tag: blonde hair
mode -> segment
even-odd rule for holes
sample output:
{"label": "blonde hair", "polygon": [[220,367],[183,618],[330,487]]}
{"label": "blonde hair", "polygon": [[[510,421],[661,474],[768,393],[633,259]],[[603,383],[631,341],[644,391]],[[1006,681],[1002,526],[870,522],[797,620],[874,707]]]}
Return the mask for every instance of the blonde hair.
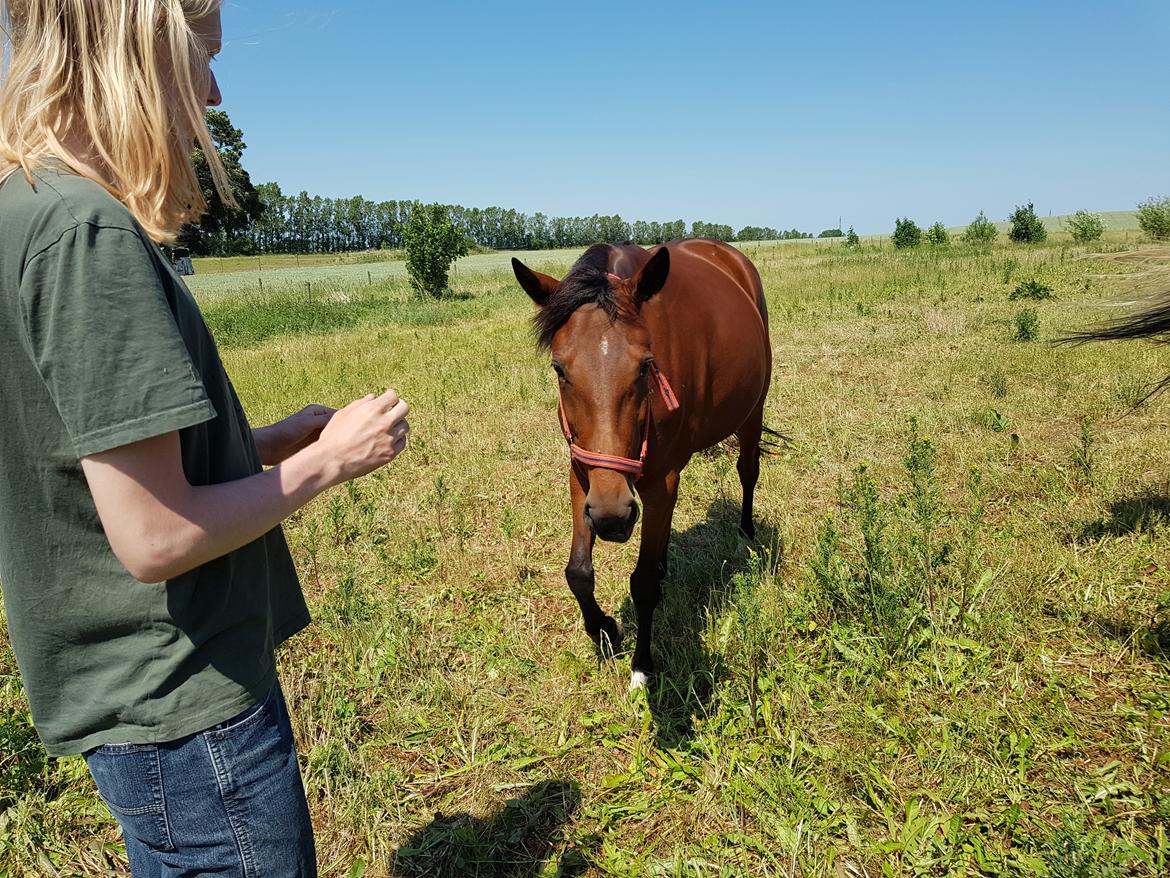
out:
{"label": "blonde hair", "polygon": [[22,167],[27,176],[44,159],[55,158],[99,184],[124,204],[153,239],[169,242],[184,223],[197,221],[208,209],[189,155],[196,141],[207,158],[216,189],[225,202],[234,206],[229,184],[203,115],[209,90],[208,49],[191,24],[216,12],[222,0],[0,0],[0,24],[7,38],[3,47],[7,70],[0,73],[0,178]]}

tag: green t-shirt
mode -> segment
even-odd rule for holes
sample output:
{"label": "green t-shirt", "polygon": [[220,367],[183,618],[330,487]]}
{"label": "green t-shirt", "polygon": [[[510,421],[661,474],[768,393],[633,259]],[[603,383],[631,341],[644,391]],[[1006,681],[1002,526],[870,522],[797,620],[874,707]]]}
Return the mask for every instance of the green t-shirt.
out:
{"label": "green t-shirt", "polygon": [[4,412],[0,436],[0,574],[9,632],[37,730],[50,755],[67,755],[107,743],[158,743],[171,741],[226,720],[260,698],[274,682],[274,648],[310,621],[295,569],[280,528],[217,560],[164,583],[151,586],[134,580],[111,552],[80,466],[81,457],[178,430],[185,476],[195,486],[229,482],[262,470],[252,434],[197,305],[168,262],[123,205],[95,183],[51,164],[36,171],[32,185],[19,169],[0,185],[0,399]]}

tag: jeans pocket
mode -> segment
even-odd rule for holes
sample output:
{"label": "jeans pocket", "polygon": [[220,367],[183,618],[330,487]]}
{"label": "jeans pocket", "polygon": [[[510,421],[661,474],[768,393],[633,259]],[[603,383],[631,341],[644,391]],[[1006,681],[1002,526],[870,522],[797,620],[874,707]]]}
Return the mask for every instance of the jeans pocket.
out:
{"label": "jeans pocket", "polygon": [[246,733],[252,727],[260,723],[270,712],[278,687],[274,685],[264,697],[234,717],[207,730],[206,734],[216,740],[225,740]]}
{"label": "jeans pocket", "polygon": [[156,745],[124,744],[102,745],[85,754],[87,765],[103,800],[118,821],[126,835],[133,837],[149,848],[160,850],[173,850],[167,817],[159,751]]}

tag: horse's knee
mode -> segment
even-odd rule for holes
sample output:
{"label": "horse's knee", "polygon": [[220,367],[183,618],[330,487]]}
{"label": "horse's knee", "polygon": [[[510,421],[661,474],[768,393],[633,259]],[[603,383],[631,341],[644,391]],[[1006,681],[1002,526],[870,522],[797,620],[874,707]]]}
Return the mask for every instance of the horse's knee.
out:
{"label": "horse's knee", "polygon": [[565,578],[570,589],[575,596],[590,595],[594,592],[595,575],[592,564],[587,562],[583,563],[571,561],[565,569]]}

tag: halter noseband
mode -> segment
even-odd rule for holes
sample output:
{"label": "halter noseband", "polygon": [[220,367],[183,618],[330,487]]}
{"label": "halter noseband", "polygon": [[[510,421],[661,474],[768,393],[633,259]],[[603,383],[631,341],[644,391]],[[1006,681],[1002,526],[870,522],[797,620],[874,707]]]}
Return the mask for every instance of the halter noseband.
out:
{"label": "halter noseband", "polygon": [[[572,461],[586,468],[608,469],[624,473],[637,479],[641,477],[648,449],[648,443],[653,421],[650,400],[648,399],[640,454],[638,459],[634,459],[587,450],[576,444],[564,410],[563,400],[558,387],[558,410],[563,431],[569,446]],[[650,367],[650,374],[654,379],[668,412],[676,411],[680,406],[667,378],[652,361]]]}
{"label": "halter noseband", "polygon": [[[648,398],[639,459],[634,459],[587,450],[576,444],[565,412],[560,390],[558,386],[558,411],[563,432],[569,445],[572,462],[585,468],[609,469],[631,476],[636,480],[642,476],[652,425],[652,407]],[[666,376],[651,360],[649,373],[654,380],[668,412],[676,411],[680,405]],[[623,279],[611,273],[607,273],[607,280],[617,285]]]}

